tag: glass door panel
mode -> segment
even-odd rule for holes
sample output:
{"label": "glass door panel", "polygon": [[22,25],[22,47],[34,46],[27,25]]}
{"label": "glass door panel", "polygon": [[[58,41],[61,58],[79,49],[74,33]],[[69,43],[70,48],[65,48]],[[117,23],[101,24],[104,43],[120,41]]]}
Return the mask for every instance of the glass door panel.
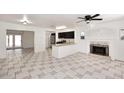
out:
{"label": "glass door panel", "polygon": [[13,35],[9,35],[9,47],[12,48],[14,43],[13,42]]}
{"label": "glass door panel", "polygon": [[22,47],[21,39],[21,35],[6,35],[6,45],[7,49],[11,49],[20,48]]}
{"label": "glass door panel", "polygon": [[9,48],[13,48],[13,43],[14,45],[13,40],[13,35],[7,35],[6,38],[6,47]]}
{"label": "glass door panel", "polygon": [[15,43],[14,41],[15,45],[15,49],[17,47],[21,47],[21,35],[15,35]]}

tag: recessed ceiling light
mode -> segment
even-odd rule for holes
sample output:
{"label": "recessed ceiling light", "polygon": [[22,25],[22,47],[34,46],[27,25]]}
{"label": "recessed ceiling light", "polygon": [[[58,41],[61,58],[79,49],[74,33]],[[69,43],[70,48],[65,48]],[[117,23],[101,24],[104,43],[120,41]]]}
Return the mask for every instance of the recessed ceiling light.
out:
{"label": "recessed ceiling light", "polygon": [[63,29],[67,28],[67,27],[63,25],[64,26],[56,26],[56,29],[60,29],[58,30]]}

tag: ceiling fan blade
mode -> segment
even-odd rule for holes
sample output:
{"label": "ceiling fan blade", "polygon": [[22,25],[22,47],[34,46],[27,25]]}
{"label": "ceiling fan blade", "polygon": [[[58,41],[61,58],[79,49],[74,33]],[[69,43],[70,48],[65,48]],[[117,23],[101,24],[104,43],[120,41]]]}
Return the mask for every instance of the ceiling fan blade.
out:
{"label": "ceiling fan blade", "polygon": [[97,18],[95,19],[90,19],[93,20],[104,20],[101,18]]}
{"label": "ceiling fan blade", "polygon": [[85,20],[80,20],[82,21],[78,21],[75,23],[79,23]]}
{"label": "ceiling fan blade", "polygon": [[32,24],[32,21],[27,22],[30,24]]}
{"label": "ceiling fan blade", "polygon": [[77,18],[80,19],[84,19],[86,18],[80,17]]}
{"label": "ceiling fan blade", "polygon": [[90,17],[92,18],[96,17],[101,15],[100,14],[96,14]]}
{"label": "ceiling fan blade", "polygon": [[17,20],[20,22],[24,22],[24,20],[22,18],[21,20]]}

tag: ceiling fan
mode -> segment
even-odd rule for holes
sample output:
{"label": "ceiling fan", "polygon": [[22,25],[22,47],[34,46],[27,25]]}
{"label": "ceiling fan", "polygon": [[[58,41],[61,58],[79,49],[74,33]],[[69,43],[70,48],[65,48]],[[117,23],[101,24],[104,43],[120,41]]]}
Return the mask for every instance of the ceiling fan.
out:
{"label": "ceiling fan", "polygon": [[23,18],[20,20],[18,21],[24,24],[32,24],[31,20],[28,20],[30,19],[26,16],[28,15],[23,15]]}
{"label": "ceiling fan", "polygon": [[93,15],[87,15],[83,17],[78,17],[78,19],[82,19],[76,23],[79,23],[83,21],[85,21],[87,24],[91,22],[89,21],[97,21],[95,20],[99,21],[104,19],[100,18],[95,18],[101,15],[99,14],[94,14],[96,15],[91,16]]}

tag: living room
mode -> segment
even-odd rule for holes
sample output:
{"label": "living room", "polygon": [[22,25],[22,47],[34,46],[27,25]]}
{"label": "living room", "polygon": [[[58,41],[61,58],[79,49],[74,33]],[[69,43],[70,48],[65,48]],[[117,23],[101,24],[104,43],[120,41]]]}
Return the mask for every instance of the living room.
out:
{"label": "living room", "polygon": [[[111,15],[107,14],[101,15],[103,14],[60,14],[56,15],[52,14],[47,14],[45,15],[39,14],[34,15],[30,14],[26,15],[21,14],[1,14],[0,17],[1,22],[0,23],[1,27],[0,42],[1,43],[0,48],[0,55],[1,73],[0,78],[12,78],[17,79],[28,78],[57,78],[61,79],[62,78],[81,78],[79,79],[88,78],[99,78],[103,79],[108,78],[124,78],[123,68],[124,54],[123,29],[124,15],[117,15],[113,14]],[[16,33],[20,33],[20,34],[28,32],[28,34],[24,38],[28,37],[29,32],[33,32],[35,36],[31,36],[29,40],[28,39],[22,40],[29,46],[32,41],[32,47],[26,47],[28,48],[23,47],[18,49],[14,48],[7,50],[6,43],[6,34]],[[17,21],[22,18],[24,18],[23,21]],[[52,41],[49,48],[49,41]],[[25,20],[25,15],[28,18]],[[85,21],[81,19],[86,18]],[[52,35],[53,38],[49,37]],[[89,19],[87,19],[87,15]]]}
{"label": "living room", "polygon": [[0,82],[0,87],[2,93],[41,93],[59,93],[57,92],[64,93],[101,93],[124,93],[124,88],[123,90],[124,82],[123,83],[124,75],[124,16],[124,9],[123,0],[59,0],[1,0],[0,5]]}

